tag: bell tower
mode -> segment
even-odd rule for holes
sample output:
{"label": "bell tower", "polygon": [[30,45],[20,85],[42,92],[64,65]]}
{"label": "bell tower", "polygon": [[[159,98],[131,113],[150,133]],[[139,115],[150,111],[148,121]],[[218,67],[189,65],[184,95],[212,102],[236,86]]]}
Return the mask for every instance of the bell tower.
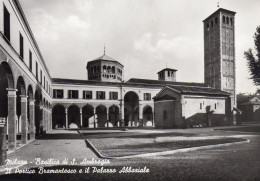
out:
{"label": "bell tower", "polygon": [[236,104],[236,90],[235,82],[236,84],[235,65],[235,16],[236,12],[220,8],[203,21],[204,25],[204,82],[210,86],[230,93],[232,94],[231,99],[231,110]]}

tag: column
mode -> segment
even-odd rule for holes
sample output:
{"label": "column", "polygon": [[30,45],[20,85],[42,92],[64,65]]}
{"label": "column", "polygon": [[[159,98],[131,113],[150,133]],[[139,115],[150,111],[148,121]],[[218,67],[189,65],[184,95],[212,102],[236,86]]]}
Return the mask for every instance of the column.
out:
{"label": "column", "polygon": [[35,139],[35,102],[34,100],[30,100],[29,102],[30,110],[30,114],[29,112],[30,116],[30,139]]}
{"label": "column", "polygon": [[96,108],[94,108],[93,112],[94,110],[94,128],[96,128]]}
{"label": "column", "polygon": [[21,142],[22,144],[26,144],[27,142],[27,100],[28,102],[27,97],[28,96],[24,95],[19,96],[21,97],[21,133],[22,131],[21,136]]}
{"label": "column", "polygon": [[49,127],[50,125],[49,129],[52,130],[52,109],[50,109],[50,124]]}
{"label": "column", "polygon": [[154,116],[155,118],[154,114],[154,110],[152,110],[152,127],[155,127],[154,122]]}
{"label": "column", "polygon": [[7,89],[8,93],[8,150],[11,150],[16,149],[16,119],[15,121],[16,113],[16,89]]}
{"label": "column", "polygon": [[121,120],[120,127],[124,127],[124,102],[123,99],[120,105],[120,112]]}
{"label": "column", "polygon": [[142,127],[143,127],[143,108],[141,103],[139,103],[139,126]]}
{"label": "column", "polygon": [[82,108],[80,108],[80,126],[82,129],[83,123],[82,110]]}
{"label": "column", "polygon": [[107,108],[107,129],[109,126],[109,108]]}
{"label": "column", "polygon": [[68,129],[68,108],[65,109],[66,122],[65,129]]}
{"label": "column", "polygon": [[43,105],[39,105],[39,109],[40,107],[39,112],[39,128],[37,129],[40,129],[36,131],[38,131],[38,136],[37,134],[38,137],[43,134],[43,123],[44,119],[43,110]]}

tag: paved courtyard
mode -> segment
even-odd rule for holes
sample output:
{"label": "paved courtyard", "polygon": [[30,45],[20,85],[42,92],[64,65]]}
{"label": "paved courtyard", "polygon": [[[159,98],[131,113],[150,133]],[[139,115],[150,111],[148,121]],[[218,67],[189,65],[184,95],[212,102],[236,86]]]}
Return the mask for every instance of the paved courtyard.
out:
{"label": "paved courtyard", "polygon": [[[0,179],[27,180],[59,180],[63,179],[70,180],[260,180],[260,159],[259,155],[260,145],[260,134],[257,130],[259,125],[255,125],[253,129],[246,127],[237,127],[237,129],[227,127],[217,128],[219,130],[214,130],[214,128],[178,129],[164,130],[150,129],[129,129],[125,131],[119,130],[82,130],[78,131],[68,130],[53,130],[39,140],[36,140],[14,152],[8,155],[8,159],[13,160],[24,160],[28,163],[20,167],[16,170],[25,171],[32,170],[36,172],[35,174],[24,173],[26,174],[12,173],[7,175],[2,172]],[[120,145],[120,140],[124,137],[131,139],[146,135],[161,139],[164,134],[169,138],[171,134],[175,137],[186,136],[191,138],[198,137],[226,137],[233,136],[245,139],[249,139],[250,143],[205,149],[188,152],[135,158],[119,159],[103,159],[98,157],[86,144],[86,139],[109,139],[111,143],[116,142]],[[71,171],[76,170],[77,174],[61,174],[49,173],[39,174],[40,168],[47,170],[67,169]],[[116,173],[104,173],[107,172],[112,172],[116,169]],[[68,164],[62,161],[68,159]],[[84,173],[78,173],[81,168]],[[129,143],[122,142],[122,146]],[[135,173],[129,171],[134,169]],[[251,129],[256,132],[250,132]],[[108,147],[109,150],[114,147]],[[11,171],[15,172],[16,168]],[[120,169],[123,172],[119,173]]]}

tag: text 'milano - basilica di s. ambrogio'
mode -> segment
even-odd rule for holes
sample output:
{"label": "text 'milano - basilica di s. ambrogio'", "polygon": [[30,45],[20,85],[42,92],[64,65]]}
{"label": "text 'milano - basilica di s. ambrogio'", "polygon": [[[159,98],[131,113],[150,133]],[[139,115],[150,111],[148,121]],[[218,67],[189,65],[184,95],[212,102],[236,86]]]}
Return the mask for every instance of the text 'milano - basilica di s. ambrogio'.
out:
{"label": "text 'milano - basilica di s. ambrogio'", "polygon": [[7,120],[8,150],[16,149],[16,142],[25,144],[30,140],[37,138],[52,129],[87,129],[121,127],[181,128],[226,125],[233,123],[236,105],[235,80],[235,38],[234,34],[235,24],[235,12],[220,8],[203,21],[204,31],[204,83],[178,82],[176,78],[177,70],[169,68],[158,71],[158,80],[140,79],[124,80],[124,66],[117,60],[106,55],[106,53],[99,57],[87,62],[86,69],[88,76],[87,80],[64,79],[51,77],[46,64],[37,44],[21,6],[18,0],[1,0],[0,9],[0,117]]}

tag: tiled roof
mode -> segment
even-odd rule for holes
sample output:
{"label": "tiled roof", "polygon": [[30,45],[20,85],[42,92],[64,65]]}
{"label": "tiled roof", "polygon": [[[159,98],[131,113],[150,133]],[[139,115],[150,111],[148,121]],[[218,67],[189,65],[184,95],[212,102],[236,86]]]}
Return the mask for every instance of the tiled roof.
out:
{"label": "tiled roof", "polygon": [[101,56],[93,60],[88,62],[88,63],[93,62],[99,60],[108,61],[118,63],[123,66],[121,63],[114,59],[104,54],[104,55]]}
{"label": "tiled roof", "polygon": [[146,84],[161,85],[161,86],[170,85],[174,85],[178,86],[176,85],[183,86],[192,86],[207,87],[207,85],[203,83],[199,83],[185,82],[181,82],[165,81],[158,80],[144,79],[139,79],[133,78],[127,81],[128,82],[133,83]]}
{"label": "tiled roof", "polygon": [[173,71],[178,71],[176,69],[166,68],[162,70],[157,73],[157,74],[163,71],[170,71],[168,70]]}
{"label": "tiled roof", "polygon": [[54,78],[52,80],[54,85],[55,84],[64,84],[81,85],[88,85],[105,86],[113,86],[117,87],[124,86],[128,87],[132,86],[139,87],[159,88],[159,89],[164,87],[160,85],[142,84],[137,83],[123,82],[106,82],[102,81],[88,80],[84,80],[70,79]]}
{"label": "tiled roof", "polygon": [[218,89],[207,87],[203,87],[187,86],[179,86],[169,85],[171,86],[167,86],[181,92],[181,94],[203,94],[216,95],[229,96],[230,94],[230,93],[222,91]]}
{"label": "tiled roof", "polygon": [[234,14],[232,15],[236,14],[236,12],[225,9],[221,8],[220,8],[217,10],[209,16],[204,20],[203,21],[203,22],[210,18],[220,11],[222,11],[227,13]]}

